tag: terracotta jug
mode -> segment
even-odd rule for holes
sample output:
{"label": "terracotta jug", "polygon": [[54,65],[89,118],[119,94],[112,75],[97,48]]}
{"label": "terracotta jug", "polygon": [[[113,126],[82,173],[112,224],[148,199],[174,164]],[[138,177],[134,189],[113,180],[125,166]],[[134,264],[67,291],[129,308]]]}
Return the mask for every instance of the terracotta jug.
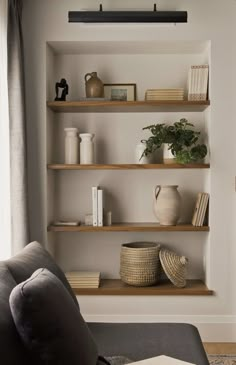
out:
{"label": "terracotta jug", "polygon": [[179,187],[175,185],[163,186],[157,185],[154,191],[153,211],[161,226],[162,225],[168,226],[171,225],[176,225],[180,217],[181,197],[177,189]]}
{"label": "terracotta jug", "polygon": [[88,98],[95,98],[104,97],[104,85],[102,81],[98,78],[97,73],[98,72],[94,72],[90,73],[87,73],[85,76],[86,96]]}

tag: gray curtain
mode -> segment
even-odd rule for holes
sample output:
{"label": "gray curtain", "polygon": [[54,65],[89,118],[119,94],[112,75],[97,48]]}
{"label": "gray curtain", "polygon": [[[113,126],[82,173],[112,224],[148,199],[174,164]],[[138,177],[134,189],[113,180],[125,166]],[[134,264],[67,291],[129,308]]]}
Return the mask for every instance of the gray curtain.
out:
{"label": "gray curtain", "polygon": [[9,0],[8,15],[8,81],[9,103],[10,131],[10,155],[11,177],[11,198],[12,230],[12,254],[19,252],[24,246],[28,244],[29,236],[28,222],[27,185],[27,169],[26,130],[25,106],[24,93],[23,48],[21,23],[22,7],[22,0]]}

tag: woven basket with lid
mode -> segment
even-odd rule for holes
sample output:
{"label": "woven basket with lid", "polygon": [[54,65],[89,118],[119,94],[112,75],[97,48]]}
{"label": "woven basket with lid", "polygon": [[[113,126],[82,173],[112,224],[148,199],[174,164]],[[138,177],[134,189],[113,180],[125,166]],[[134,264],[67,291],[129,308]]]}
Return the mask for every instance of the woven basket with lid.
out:
{"label": "woven basket with lid", "polygon": [[120,260],[120,272],[121,280],[127,284],[134,286],[150,286],[155,284],[159,281],[161,268],[160,261],[159,257],[160,245],[155,243],[137,242],[132,243],[124,244],[122,246]]}

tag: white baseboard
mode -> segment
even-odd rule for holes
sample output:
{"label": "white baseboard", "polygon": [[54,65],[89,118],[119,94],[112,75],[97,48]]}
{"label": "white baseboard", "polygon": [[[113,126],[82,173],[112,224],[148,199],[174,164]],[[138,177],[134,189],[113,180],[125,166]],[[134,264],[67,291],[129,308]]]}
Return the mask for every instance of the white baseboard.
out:
{"label": "white baseboard", "polygon": [[161,322],[176,323],[189,323],[195,325],[198,329],[202,338],[203,342],[236,342],[236,316],[232,315],[219,316],[215,315],[211,316],[205,316],[201,315],[197,316],[191,316],[165,315],[161,316],[157,315],[132,315],[134,316],[126,315],[90,315],[82,314],[87,322],[119,323],[157,323]]}

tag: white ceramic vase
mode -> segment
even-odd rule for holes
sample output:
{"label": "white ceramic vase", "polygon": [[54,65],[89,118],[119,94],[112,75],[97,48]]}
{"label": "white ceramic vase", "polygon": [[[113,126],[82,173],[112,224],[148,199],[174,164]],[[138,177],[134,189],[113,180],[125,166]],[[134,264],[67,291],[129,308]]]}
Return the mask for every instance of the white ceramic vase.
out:
{"label": "white ceramic vase", "polygon": [[65,139],[65,164],[78,164],[79,160],[79,146],[78,133],[78,129],[76,128],[65,128],[64,130],[66,134]]}
{"label": "white ceramic vase", "polygon": [[149,164],[150,162],[150,158],[147,156],[142,156],[144,151],[145,151],[146,147],[146,144],[141,142],[142,143],[140,143],[136,146],[135,153],[135,158],[136,164]]}
{"label": "white ceramic vase", "polygon": [[95,134],[85,133],[84,133],[79,135],[81,139],[80,146],[80,164],[93,164],[95,163],[94,154],[94,144],[93,140],[95,136],[93,135]]}
{"label": "white ceramic vase", "polygon": [[157,185],[154,190],[154,194],[153,209],[155,215],[160,224],[165,226],[176,225],[180,217],[181,201],[181,197],[177,189],[179,187],[175,185],[163,186]]}
{"label": "white ceramic vase", "polygon": [[169,148],[169,144],[165,143],[163,146],[163,160],[164,164],[170,164],[175,162],[175,156],[174,156]]}

